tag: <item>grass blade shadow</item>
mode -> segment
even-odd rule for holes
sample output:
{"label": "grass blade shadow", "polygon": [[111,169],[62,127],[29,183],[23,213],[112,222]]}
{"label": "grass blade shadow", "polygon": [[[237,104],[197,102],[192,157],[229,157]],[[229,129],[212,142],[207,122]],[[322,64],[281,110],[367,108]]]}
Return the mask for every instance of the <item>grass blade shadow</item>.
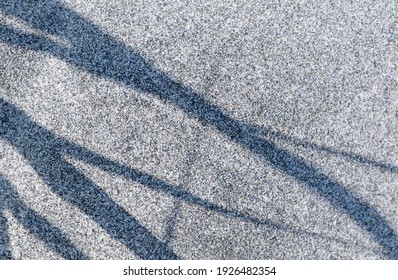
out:
{"label": "grass blade shadow", "polygon": [[0,98],[0,108],[4,116],[2,127],[0,127],[0,136],[11,144],[22,154],[50,188],[62,198],[77,207],[103,228],[113,238],[120,241],[130,249],[139,257],[146,259],[179,259],[164,243],[159,240],[125,210],[117,204],[104,192],[82,173],[63,159],[62,154],[57,152],[60,139],[34,122],[20,110]]}
{"label": "grass blade shadow", "polygon": [[[356,223],[371,235],[384,249],[389,258],[398,259],[398,239],[394,230],[382,216],[369,204],[362,201],[353,193],[301,159],[276,146],[272,141],[266,140],[258,136],[262,133],[254,127],[231,118],[218,107],[208,102],[193,90],[176,81],[159,70],[135,51],[104,32],[76,13],[57,1],[49,3],[43,1],[41,5],[27,1],[7,1],[2,9],[8,15],[17,17],[33,27],[47,33],[58,36],[69,43],[71,47],[64,47],[57,45],[50,47],[46,41],[36,44],[41,51],[50,53],[56,57],[78,68],[101,77],[113,80],[132,88],[143,92],[178,107],[189,116],[195,118],[204,125],[211,126],[237,143],[264,158],[275,168],[293,177],[304,186],[319,195],[353,219]],[[51,176],[41,166],[47,163],[34,158],[22,149],[25,154],[47,180],[50,185],[55,183]],[[30,39],[23,37],[23,44],[17,40],[13,39],[2,32],[1,37],[3,41],[29,49],[26,45]],[[55,163],[69,172],[77,179],[83,176],[58,159]],[[85,180],[89,187],[95,194],[90,198],[101,198],[92,182]],[[70,191],[53,187],[61,196],[68,197]],[[72,201],[83,208],[87,207],[76,200],[85,198],[75,197]],[[176,197],[185,195],[169,188],[169,192],[175,192]],[[87,211],[95,218],[95,211]]]}
{"label": "grass blade shadow", "polygon": [[[88,257],[75,247],[72,243],[58,228],[54,226],[46,219],[25,204],[19,196],[18,194],[8,181],[0,174],[0,187],[1,191],[0,196],[3,207],[9,210],[20,223],[34,236],[44,242],[47,247],[57,253],[62,257],[66,259],[88,259]],[[3,238],[6,242],[4,246],[6,246],[5,251],[5,257],[11,257],[7,243],[9,243],[9,239],[6,232],[6,228],[0,228]],[[0,226],[5,224],[5,217],[0,215]]]}

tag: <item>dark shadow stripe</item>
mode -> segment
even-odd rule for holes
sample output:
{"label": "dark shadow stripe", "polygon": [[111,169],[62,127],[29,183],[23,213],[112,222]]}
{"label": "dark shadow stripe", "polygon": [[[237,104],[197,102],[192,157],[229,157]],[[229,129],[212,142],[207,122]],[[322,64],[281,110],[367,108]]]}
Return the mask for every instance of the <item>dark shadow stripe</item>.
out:
{"label": "dark shadow stripe", "polygon": [[[48,220],[26,205],[20,198],[18,194],[8,181],[0,174],[0,186],[1,196],[3,197],[1,202],[5,208],[9,210],[20,223],[34,236],[43,242],[50,249],[57,253],[62,257],[66,259],[88,259],[88,257],[75,247],[69,239],[56,227],[51,224]],[[7,235],[3,239],[9,243],[9,239]],[[1,215],[0,219],[5,219]],[[3,221],[0,221],[0,227],[1,225]],[[1,227],[0,231],[2,231]]]}
{"label": "dark shadow stripe", "polygon": [[[12,254],[10,250],[10,240],[8,234],[8,232],[7,221],[2,212],[3,211],[0,207],[0,260],[11,260],[12,258]],[[1,186],[1,180],[0,182],[0,188]],[[0,203],[4,203],[1,200]]]}
{"label": "dark shadow stripe", "polygon": [[[372,238],[382,246],[386,255],[392,259],[398,259],[398,239],[393,229],[383,217],[369,204],[359,199],[356,195],[315,168],[307,164],[302,160],[290,154],[283,150],[276,147],[270,141],[266,144],[272,146],[267,148],[273,152],[264,152],[256,147],[251,148],[265,158],[276,168],[293,177],[311,190],[315,192],[348,215],[362,228],[371,234]],[[255,139],[252,144],[263,146],[265,141],[259,139]]]}
{"label": "dark shadow stripe", "polygon": [[[2,138],[8,141],[22,154],[50,188],[55,193],[63,199],[77,207],[92,219],[100,226],[113,238],[121,242],[131,250],[139,257],[145,259],[179,259],[176,255],[162,242],[144,227],[124,209],[116,203],[104,192],[82,173],[64,160],[55,147],[57,139],[49,132],[36,124],[21,111],[10,104],[4,102],[0,97],[0,108],[6,120],[0,129],[3,133]],[[35,221],[39,223],[39,218],[33,216]],[[35,233],[34,228],[29,229]],[[43,232],[39,230],[37,234]]]}
{"label": "dark shadow stripe", "polygon": [[314,143],[281,133],[271,129],[266,129],[256,128],[262,135],[258,137],[268,138],[269,139],[280,140],[287,143],[298,146],[301,146],[307,149],[310,149],[328,153],[336,156],[345,158],[349,160],[357,162],[361,164],[376,168],[384,172],[398,173],[398,166],[388,163],[381,162],[356,153],[349,152],[335,148],[321,145]]}
{"label": "dark shadow stripe", "polygon": [[[394,231],[380,214],[367,203],[361,201],[356,195],[300,159],[277,147],[271,142],[258,137],[258,130],[254,127],[231,118],[218,107],[210,103],[191,89],[177,82],[156,68],[136,52],[118,41],[57,1],[50,3],[45,2],[40,5],[26,1],[8,1],[2,8],[5,13],[20,18],[32,27],[51,34],[59,36],[71,44],[71,48],[65,48],[63,53],[58,51],[59,45],[43,50],[81,69],[99,76],[117,81],[132,88],[145,92],[166,102],[178,107],[188,115],[195,118],[204,125],[212,126],[235,142],[266,159],[276,168],[291,176],[344,212],[352,218],[357,224],[370,233],[374,240],[383,246],[386,256],[393,259],[398,259],[398,239]],[[24,46],[16,41],[12,44]],[[1,37],[7,38],[7,34],[2,34]]]}
{"label": "dark shadow stripe", "polygon": [[[34,122],[22,111],[11,104],[4,101],[0,97],[0,108],[7,114],[2,114],[6,120],[0,128],[0,132],[8,131],[2,135],[2,138],[10,142],[11,140],[18,141],[28,138],[31,146],[44,145],[53,153],[67,165],[67,170],[65,166],[55,167],[48,158],[41,161],[48,163],[42,165],[46,174],[52,172],[62,178],[58,180],[68,180],[64,183],[68,183],[70,179],[68,169],[73,169],[73,173],[83,178],[80,191],[84,193],[85,184],[93,184],[88,178],[84,178],[83,174],[67,163],[62,159],[64,155],[68,155],[79,160],[99,168],[106,172],[120,176],[143,185],[155,191],[160,192],[179,201],[195,205],[220,214],[259,226],[266,226],[276,230],[287,231],[294,233],[346,244],[347,241],[322,235],[297,228],[288,225],[276,223],[270,220],[261,219],[251,215],[234,210],[225,208],[216,204],[196,196],[189,192],[177,186],[174,186],[153,176],[112,161],[103,156],[56,136],[44,128]],[[64,189],[61,197],[69,196],[79,208],[85,206],[80,204],[79,198],[74,194],[67,194]],[[89,209],[88,213],[92,217],[94,211]],[[25,130],[21,132],[17,127],[25,127]],[[40,151],[41,156],[48,157],[43,151]],[[103,213],[99,212],[100,215],[108,215],[108,211]],[[66,173],[68,178],[62,179]],[[42,144],[37,144],[40,140]],[[72,188],[71,192],[77,188]],[[59,190],[54,192],[59,194]],[[17,132],[18,136],[13,133]],[[94,201],[90,197],[89,200]]]}

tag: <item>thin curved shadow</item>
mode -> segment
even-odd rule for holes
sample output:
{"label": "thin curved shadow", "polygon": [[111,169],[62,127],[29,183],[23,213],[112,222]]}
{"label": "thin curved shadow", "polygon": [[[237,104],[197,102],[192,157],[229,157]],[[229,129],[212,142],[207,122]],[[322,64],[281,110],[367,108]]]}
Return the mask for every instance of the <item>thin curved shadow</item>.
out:
{"label": "thin curved shadow", "polygon": [[284,134],[268,128],[265,129],[257,128],[256,129],[261,132],[261,137],[267,138],[271,138],[277,140],[281,140],[285,142],[296,146],[300,146],[305,148],[319,151],[324,152],[348,159],[348,160],[355,161],[362,164],[374,167],[384,172],[398,173],[398,166],[389,163],[385,163],[371,159],[359,154],[347,152],[343,150],[338,149],[331,147],[321,145],[314,143],[295,137]]}
{"label": "thin curved shadow", "polygon": [[50,188],[62,198],[77,207],[98,224],[113,238],[121,242],[139,257],[145,259],[179,259],[165,244],[159,240],[124,209],[116,203],[104,192],[82,173],[67,162],[57,150],[58,145],[57,141],[63,141],[59,138],[55,138],[51,133],[34,123],[23,112],[0,99],[0,107],[3,114],[2,124],[0,128],[0,137],[7,141],[12,145],[22,154]]}
{"label": "thin curved shadow", "polygon": [[[264,225],[276,230],[281,230],[342,243],[346,243],[346,241],[299,229],[286,225],[273,222],[273,221],[261,219],[238,211],[225,208],[216,204],[198,197],[179,187],[171,185],[153,176],[131,168],[125,165],[114,162],[105,157],[87,149],[56,136],[30,119],[25,113],[9,103],[0,98],[0,111],[3,112],[2,122],[0,128],[0,138],[4,139],[14,146],[24,155],[30,154],[27,158],[35,169],[40,174],[45,174],[44,178],[46,182],[51,182],[52,189],[63,198],[71,202],[81,198],[70,192],[68,197],[65,194],[64,188],[69,188],[73,191],[75,187],[71,187],[77,183],[72,176],[78,171],[69,165],[61,166],[57,163],[54,170],[48,165],[54,166],[53,163],[59,161],[64,165],[63,156],[69,156],[97,167],[106,172],[120,176],[143,185],[155,191],[160,192],[175,199],[179,202],[189,203],[220,214],[259,226]],[[102,214],[104,219],[104,223],[113,224],[112,218],[105,218],[113,213],[109,211],[109,207],[105,208],[98,204],[94,207],[99,207],[98,212]],[[48,178],[51,173],[67,179],[59,182],[65,186],[61,186],[55,182],[55,178]],[[120,230],[118,227],[112,228],[99,223],[104,229],[112,232]],[[82,181],[78,184],[84,185],[90,180],[80,173]],[[6,183],[8,193],[17,193],[10,190],[11,185],[4,180]],[[84,211],[90,213],[95,211],[91,209]],[[93,186],[87,185],[92,193]],[[23,203],[16,199],[16,205]],[[39,161],[33,161],[32,158],[39,158]],[[88,198],[90,202],[94,203],[94,199]],[[54,190],[55,187],[63,189],[60,190]],[[112,207],[117,207],[110,202]],[[33,151],[30,147],[36,147]],[[99,196],[106,195],[101,193]],[[72,168],[72,174],[69,173]],[[126,218],[126,222],[130,222]]]}
{"label": "thin curved shadow", "polygon": [[1,214],[4,210],[8,209],[14,216],[32,235],[41,240],[46,244],[46,246],[66,259],[88,259],[88,257],[75,247],[71,241],[56,227],[52,225],[49,221],[40,215],[24,203],[10,183],[0,173],[0,240],[4,241],[0,248],[0,259],[12,259],[11,252],[9,246],[9,238],[7,234],[7,226],[5,217]]}
{"label": "thin curved shadow", "polygon": [[[272,141],[266,140],[259,136],[262,132],[255,127],[233,119],[216,106],[207,101],[188,87],[174,80],[159,70],[132,49],[113,38],[58,1],[41,3],[17,0],[8,2],[0,8],[7,14],[19,18],[34,28],[52,35],[58,36],[67,42],[70,47],[66,47],[39,36],[26,34],[3,25],[0,31],[2,41],[22,48],[46,52],[78,68],[101,77],[113,80],[137,90],[147,93],[163,101],[178,107],[188,115],[198,120],[204,125],[211,126],[237,143],[265,159],[275,168],[293,177],[304,186],[315,192],[348,215],[361,227],[369,233],[383,248],[387,257],[398,260],[398,237],[386,220],[369,204],[361,200],[353,193],[315,168],[306,163],[301,159],[276,146]],[[44,177],[48,177],[45,169],[46,161],[38,161],[32,158],[31,162],[39,169]],[[64,193],[59,193],[68,198],[67,189]],[[74,202],[81,207],[85,207],[79,201]],[[33,156],[28,154],[22,150],[27,158]],[[79,178],[77,170],[72,170]],[[57,162],[63,166],[64,162]]]}
{"label": "thin curved shadow", "polygon": [[181,201],[176,201],[173,206],[173,209],[165,224],[165,241],[168,245],[169,244],[174,240],[175,236],[174,231],[177,225],[177,223],[179,215],[181,208]]}

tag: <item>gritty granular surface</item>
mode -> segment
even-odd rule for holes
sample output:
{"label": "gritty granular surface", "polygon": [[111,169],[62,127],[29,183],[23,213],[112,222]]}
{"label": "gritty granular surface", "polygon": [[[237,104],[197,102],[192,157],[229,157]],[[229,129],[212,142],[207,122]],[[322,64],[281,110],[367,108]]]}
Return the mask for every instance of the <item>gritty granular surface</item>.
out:
{"label": "gritty granular surface", "polygon": [[396,1],[188,1],[114,1],[44,0],[40,1],[4,0],[0,7],[0,259],[398,259],[398,18]]}

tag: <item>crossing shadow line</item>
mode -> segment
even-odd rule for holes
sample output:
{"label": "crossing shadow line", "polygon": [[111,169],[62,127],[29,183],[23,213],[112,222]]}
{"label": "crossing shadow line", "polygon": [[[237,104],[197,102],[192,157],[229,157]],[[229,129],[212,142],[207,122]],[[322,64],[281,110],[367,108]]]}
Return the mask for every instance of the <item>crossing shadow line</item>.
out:
{"label": "crossing shadow line", "polygon": [[[104,78],[113,80],[132,88],[155,97],[179,108],[189,116],[195,118],[204,125],[213,127],[232,140],[268,161],[273,167],[294,178],[309,190],[313,191],[346,214],[352,219],[376,241],[383,247],[386,256],[392,259],[398,259],[398,239],[394,230],[382,216],[369,204],[361,200],[352,192],[317,169],[311,166],[299,158],[278,147],[270,140],[266,140],[260,137],[262,133],[258,128],[231,118],[215,105],[210,103],[190,88],[176,81],[159,70],[135,51],[104,32],[58,1],[48,2],[39,0],[40,4],[20,0],[12,1],[6,0],[1,9],[8,15],[19,18],[33,28],[49,34],[57,36],[68,42],[68,46],[64,46],[44,37],[25,33],[6,26],[0,27],[0,35],[1,41],[26,49],[46,52],[80,69]],[[47,173],[41,165],[47,163],[33,158],[30,161],[36,166],[45,178]],[[81,177],[78,171],[71,167],[67,167],[77,177]],[[68,190],[62,190],[57,193],[68,197]],[[75,203],[84,209],[84,205],[75,199]],[[61,160],[58,165],[69,166]],[[25,156],[29,158],[29,154],[25,152]],[[93,187],[92,182],[86,182]]]}
{"label": "crossing shadow line", "polygon": [[[115,239],[121,241],[135,253],[143,259],[166,259],[175,257],[167,249],[168,239],[164,242],[157,240],[133,218],[114,202],[97,186],[77,169],[66,162],[63,158],[68,156],[96,167],[110,174],[114,174],[175,199],[179,203],[184,202],[232,218],[241,220],[259,226],[266,226],[273,229],[346,244],[347,241],[304,230],[285,224],[276,223],[270,220],[260,218],[235,210],[226,208],[196,196],[179,186],[174,186],[152,175],[134,169],[111,160],[86,148],[80,146],[54,134],[35,122],[20,109],[0,98],[0,138],[12,145],[27,159],[29,163],[50,187],[54,193],[76,206],[92,218]],[[52,249],[69,259],[83,259],[87,257],[82,254],[75,253],[75,249],[71,243],[60,238],[48,238],[43,234],[44,230],[37,232],[36,228],[39,220],[44,220],[39,215],[30,209],[23,212],[32,212],[30,216],[37,217],[29,219],[31,223],[22,222],[27,229],[47,244]],[[25,205],[11,185],[5,178],[0,181],[3,186],[3,192],[12,198],[3,199],[8,208],[13,209],[13,213],[19,213],[16,209],[21,209],[20,205]],[[40,223],[46,226],[56,236],[63,236],[60,231],[45,220]],[[143,232],[141,239],[133,238],[139,231]],[[62,245],[61,249],[67,249],[71,252],[58,250],[56,242]],[[121,228],[128,228],[130,232],[122,232]],[[100,201],[105,201],[108,205],[107,207]],[[85,195],[86,190],[91,194]],[[26,205],[22,209],[29,209]],[[6,242],[8,237],[4,236]],[[82,197],[86,197],[84,202]]]}
{"label": "crossing shadow line", "polygon": [[[177,255],[163,242],[158,239],[123,208],[116,203],[92,181],[80,171],[67,162],[59,152],[59,148],[68,145],[61,138],[57,138],[50,132],[38,125],[17,108],[0,98],[0,111],[2,115],[0,130],[0,137],[16,148],[27,160],[52,191],[82,211],[104,229],[113,238],[119,241],[141,258],[146,259],[178,259]],[[72,254],[64,257],[71,257],[84,258],[82,254]],[[11,188],[8,183],[4,181],[9,193]],[[46,244],[53,244],[50,239]],[[17,205],[22,205],[19,199]],[[66,240],[59,244],[66,244]],[[33,218],[39,215],[32,215]]]}

